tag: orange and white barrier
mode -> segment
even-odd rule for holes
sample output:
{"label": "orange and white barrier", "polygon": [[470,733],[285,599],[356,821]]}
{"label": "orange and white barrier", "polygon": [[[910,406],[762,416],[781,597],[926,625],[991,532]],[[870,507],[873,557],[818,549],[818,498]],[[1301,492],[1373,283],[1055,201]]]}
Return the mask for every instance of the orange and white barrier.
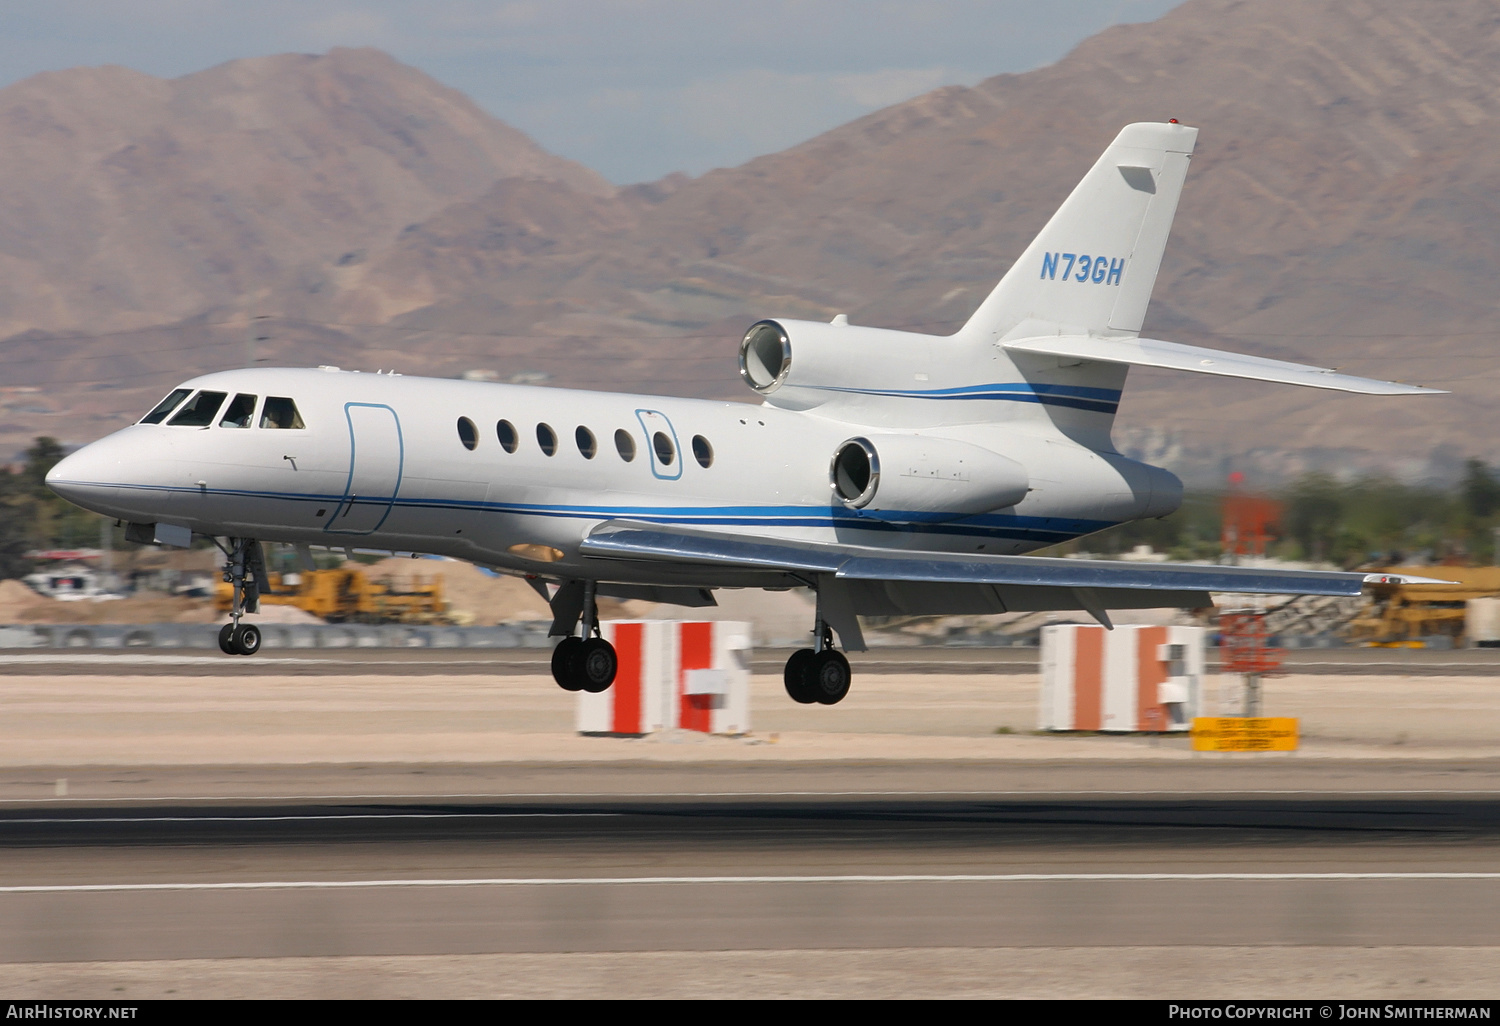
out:
{"label": "orange and white barrier", "polygon": [[1198,627],[1160,626],[1120,626],[1111,631],[1092,625],[1059,625],[1042,628],[1041,637],[1042,678],[1039,728],[1054,731],[1152,732],[1188,730],[1201,705],[1206,630]]}
{"label": "orange and white barrier", "polygon": [[619,666],[614,684],[602,694],[577,693],[576,722],[579,733],[641,735],[676,728],[716,734],[744,734],[751,728],[749,703],[751,624],[733,621],[608,621],[601,624],[601,635],[615,646]]}
{"label": "orange and white barrier", "polygon": [[616,678],[611,687],[599,694],[577,692],[576,723],[579,733],[641,735],[666,729],[668,712],[665,690],[657,683],[664,678],[675,659],[675,653],[668,648],[668,632],[654,629],[656,623],[607,621],[600,624],[601,635],[615,646],[618,662]]}

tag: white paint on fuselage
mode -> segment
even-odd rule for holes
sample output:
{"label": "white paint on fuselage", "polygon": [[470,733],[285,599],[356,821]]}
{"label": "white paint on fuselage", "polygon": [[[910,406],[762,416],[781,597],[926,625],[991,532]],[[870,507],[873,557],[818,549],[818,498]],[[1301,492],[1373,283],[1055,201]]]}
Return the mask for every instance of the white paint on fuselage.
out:
{"label": "white paint on fuselage", "polygon": [[[1171,474],[1074,442],[1036,408],[995,402],[992,422],[980,422],[981,403],[962,403],[962,422],[921,432],[980,445],[1020,462],[1031,476],[1032,490],[1016,507],[940,524],[895,523],[842,507],[829,489],[829,463],[837,445],[854,436],[891,429],[891,408],[922,404],[922,419],[931,420],[944,401],[857,396],[802,411],[727,402],[323,370],[247,369],[203,375],[181,387],[294,398],[306,426],[302,429],[187,427],[137,424],[83,448],[55,467],[48,484],[78,505],[128,521],[173,523],[206,535],[444,554],[514,571],[644,582],[682,582],[683,570],[658,564],[582,560],[577,544],[598,523],[613,519],[652,520],[732,533],[937,551],[1018,553],[1130,519],[1171,512],[1179,493]],[[399,467],[394,497],[380,491],[391,470],[363,462],[355,469],[351,510],[351,422],[360,433],[361,455]],[[649,433],[665,424],[675,450],[671,466],[653,460]],[[538,563],[511,553],[516,545],[541,545],[564,553],[560,562]],[[497,439],[496,424],[503,419],[515,426],[520,445],[508,454]],[[479,442],[471,452],[461,443],[457,423],[462,416],[475,423]],[[635,443],[635,459],[627,463],[616,450],[615,432],[624,429]],[[554,456],[539,447],[537,425],[549,424],[558,439]],[[574,439],[580,425],[595,437],[595,456],[585,459]],[[712,446],[712,464],[705,469],[693,456],[694,435]],[[395,433],[382,413],[350,415],[387,407],[399,425],[398,453],[389,452]],[[746,575],[728,572],[702,584],[738,582]]]}

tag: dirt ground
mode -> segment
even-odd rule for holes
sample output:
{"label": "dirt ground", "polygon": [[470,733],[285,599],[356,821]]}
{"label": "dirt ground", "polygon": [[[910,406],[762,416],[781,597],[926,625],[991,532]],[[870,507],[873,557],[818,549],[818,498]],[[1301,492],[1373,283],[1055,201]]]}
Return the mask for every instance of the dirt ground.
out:
{"label": "dirt ground", "polygon": [[[743,738],[718,738],[678,731],[638,740],[579,736],[573,727],[577,696],[560,691],[546,676],[454,676],[350,675],[235,677],[130,673],[55,676],[26,672],[23,663],[0,672],[0,765],[11,766],[472,762],[759,761],[881,759],[1192,759],[1187,737],[1035,735],[1039,678],[1031,674],[985,675],[882,674],[857,677],[852,695],[837,707],[799,706],[786,699],[779,677],[761,674],[752,680],[752,734]],[[1500,758],[1500,683],[1488,677],[1302,676],[1277,677],[1267,688],[1264,714],[1300,717],[1303,737],[1301,751],[1278,758]]]}
{"label": "dirt ground", "polygon": [[[551,610],[535,591],[519,578],[488,574],[468,562],[391,557],[374,564],[349,564],[375,579],[403,586],[440,581],[454,623],[485,626],[516,621],[551,620]],[[17,579],[0,581],[0,624],[131,624],[213,622],[221,618],[210,599],[177,597],[158,592],[142,592],[124,599],[100,601],[60,601],[42,596]],[[654,604],[603,599],[599,606],[606,618],[637,618],[649,615]],[[266,603],[261,611],[262,622],[318,622],[316,618],[288,606]]]}
{"label": "dirt ground", "polygon": [[103,601],[61,601],[41,596],[20,581],[4,580],[0,582],[0,624],[42,624],[65,623],[95,624],[116,623],[175,623],[214,622],[215,616],[210,600],[172,596],[164,593],[148,592],[122,599]]}

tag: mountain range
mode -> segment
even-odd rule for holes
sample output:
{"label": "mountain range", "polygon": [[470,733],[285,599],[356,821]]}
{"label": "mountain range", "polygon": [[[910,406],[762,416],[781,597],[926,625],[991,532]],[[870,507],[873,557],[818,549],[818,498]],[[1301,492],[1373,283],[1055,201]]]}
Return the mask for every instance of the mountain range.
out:
{"label": "mountain range", "polygon": [[733,365],[738,336],[754,318],[782,314],[948,333],[960,325],[1124,123],[1175,117],[1202,130],[1145,334],[1453,389],[1453,396],[1393,401],[1134,371],[1115,434],[1121,447],[1208,483],[1232,466],[1267,484],[1307,470],[1444,478],[1470,454],[1493,460],[1500,426],[1500,380],[1489,367],[1500,263],[1500,2],[1459,0],[1418,8],[1393,0],[1190,0],[1153,23],[1111,27],[1049,67],[934,91],[742,166],[616,189],[586,168],[548,153],[459,94],[376,50],[244,59],[168,82],[115,66],[46,73],[0,91],[0,453],[17,451],[38,433],[83,443],[129,421],[190,372],[259,362],[317,364],[749,399]]}

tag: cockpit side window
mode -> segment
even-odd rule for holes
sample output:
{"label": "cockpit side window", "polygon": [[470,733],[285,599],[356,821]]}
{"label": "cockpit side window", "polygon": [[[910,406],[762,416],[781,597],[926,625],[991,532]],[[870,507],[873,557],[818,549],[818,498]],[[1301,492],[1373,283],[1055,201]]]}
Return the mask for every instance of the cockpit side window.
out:
{"label": "cockpit side window", "polygon": [[219,426],[225,428],[247,428],[251,427],[255,408],[258,396],[247,394],[237,394],[225,410],[219,421]]}
{"label": "cockpit side window", "polygon": [[191,389],[179,388],[174,390],[144,417],[139,423],[146,424],[159,424],[190,394]]}
{"label": "cockpit side window", "polygon": [[260,421],[260,428],[289,429],[304,429],[305,425],[292,399],[284,397],[267,396]]}
{"label": "cockpit side window", "polygon": [[223,404],[228,393],[204,390],[194,395],[168,423],[172,426],[206,427],[213,423],[215,415]]}

